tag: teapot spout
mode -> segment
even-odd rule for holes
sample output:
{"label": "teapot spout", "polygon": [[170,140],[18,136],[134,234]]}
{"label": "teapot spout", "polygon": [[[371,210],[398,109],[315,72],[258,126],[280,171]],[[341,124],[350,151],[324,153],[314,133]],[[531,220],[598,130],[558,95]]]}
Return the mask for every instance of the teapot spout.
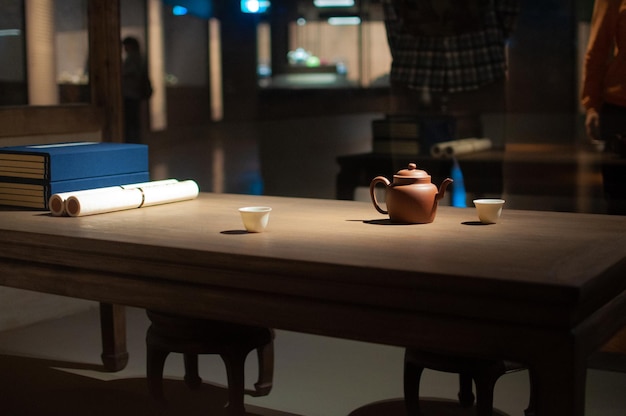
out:
{"label": "teapot spout", "polygon": [[448,178],[446,178],[441,184],[438,192],[436,196],[436,199],[439,200],[444,197],[446,189],[453,181],[452,179]]}

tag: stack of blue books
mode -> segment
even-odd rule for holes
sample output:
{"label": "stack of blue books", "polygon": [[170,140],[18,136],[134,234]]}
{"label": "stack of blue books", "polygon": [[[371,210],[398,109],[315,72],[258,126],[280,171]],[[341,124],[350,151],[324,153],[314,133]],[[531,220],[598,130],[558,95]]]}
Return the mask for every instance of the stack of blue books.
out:
{"label": "stack of blue books", "polygon": [[149,181],[148,146],[140,144],[101,142],[72,142],[66,143],[0,147],[0,205],[6,205],[42,209],[47,209],[50,196],[57,193],[144,182]]}

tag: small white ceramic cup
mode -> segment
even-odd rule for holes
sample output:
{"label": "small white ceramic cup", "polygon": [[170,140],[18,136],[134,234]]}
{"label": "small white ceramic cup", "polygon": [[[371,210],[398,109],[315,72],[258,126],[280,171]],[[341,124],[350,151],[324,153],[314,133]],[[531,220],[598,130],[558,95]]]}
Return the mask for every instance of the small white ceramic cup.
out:
{"label": "small white ceramic cup", "polygon": [[473,201],[477,211],[479,219],[482,223],[488,224],[492,224],[497,223],[501,215],[502,210],[505,200],[501,199],[477,199]]}
{"label": "small white ceramic cup", "polygon": [[252,232],[256,233],[264,231],[268,223],[270,211],[272,210],[271,207],[253,206],[249,207],[243,207],[239,209],[244,226],[248,232]]}

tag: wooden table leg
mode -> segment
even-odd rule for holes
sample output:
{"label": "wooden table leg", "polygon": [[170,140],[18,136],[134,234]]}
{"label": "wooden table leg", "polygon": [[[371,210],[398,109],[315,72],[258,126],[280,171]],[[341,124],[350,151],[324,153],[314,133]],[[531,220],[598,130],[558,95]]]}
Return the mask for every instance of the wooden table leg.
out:
{"label": "wooden table leg", "polygon": [[584,416],[585,406],[586,362],[573,351],[565,349],[558,354],[548,354],[539,361],[531,364],[530,375],[535,390],[536,408],[536,416]]}
{"label": "wooden table leg", "polygon": [[126,367],[128,360],[128,354],[126,344],[126,327],[125,308],[124,306],[105,303],[100,303],[100,315],[102,343],[102,351],[101,358],[106,370],[114,372],[122,370]]}

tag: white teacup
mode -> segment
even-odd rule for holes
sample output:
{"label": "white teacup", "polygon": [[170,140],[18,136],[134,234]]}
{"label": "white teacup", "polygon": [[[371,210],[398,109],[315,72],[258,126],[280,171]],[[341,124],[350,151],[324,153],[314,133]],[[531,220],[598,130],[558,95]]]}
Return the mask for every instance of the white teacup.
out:
{"label": "white teacup", "polygon": [[473,201],[478,213],[479,220],[483,223],[488,224],[492,224],[497,223],[501,215],[502,210],[505,200],[501,199],[477,199]]}
{"label": "white teacup", "polygon": [[244,226],[248,232],[252,232],[256,233],[264,231],[268,223],[270,211],[272,210],[271,207],[253,206],[249,207],[243,207],[239,209]]}

